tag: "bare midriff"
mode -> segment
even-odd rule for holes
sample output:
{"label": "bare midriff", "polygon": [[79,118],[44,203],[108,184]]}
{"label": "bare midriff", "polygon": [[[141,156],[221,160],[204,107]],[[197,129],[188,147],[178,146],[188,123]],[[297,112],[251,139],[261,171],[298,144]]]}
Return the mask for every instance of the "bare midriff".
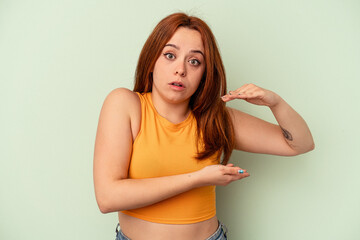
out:
{"label": "bare midriff", "polygon": [[128,237],[133,240],[146,240],[150,239],[165,240],[171,239],[174,240],[197,240],[206,239],[212,235],[216,231],[218,227],[218,221],[216,216],[213,217],[207,220],[196,223],[186,224],[167,224],[157,223],[146,221],[120,212],[118,214],[121,231]]}

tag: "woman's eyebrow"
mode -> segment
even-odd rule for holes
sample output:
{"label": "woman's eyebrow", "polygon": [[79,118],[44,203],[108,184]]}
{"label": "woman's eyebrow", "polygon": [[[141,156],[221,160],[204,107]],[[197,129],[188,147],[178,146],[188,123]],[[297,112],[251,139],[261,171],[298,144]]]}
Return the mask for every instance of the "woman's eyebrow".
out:
{"label": "woman's eyebrow", "polygon": [[176,48],[178,51],[180,48],[174,44],[166,44],[165,47],[168,46]]}
{"label": "woman's eyebrow", "polygon": [[202,51],[198,50],[192,50],[189,52],[199,53],[204,57],[205,57]]}
{"label": "woman's eyebrow", "polygon": [[[165,48],[166,46],[173,47],[178,50],[180,50],[180,49],[177,45],[173,44],[167,44],[166,43]],[[202,51],[198,50],[192,50],[189,52],[198,53],[199,53],[203,55],[204,58],[204,53]]]}

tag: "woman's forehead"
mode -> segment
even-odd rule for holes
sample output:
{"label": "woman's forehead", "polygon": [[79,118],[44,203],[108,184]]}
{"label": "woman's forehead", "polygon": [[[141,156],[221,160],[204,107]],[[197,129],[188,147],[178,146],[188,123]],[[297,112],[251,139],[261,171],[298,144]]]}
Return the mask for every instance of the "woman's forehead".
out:
{"label": "woman's forehead", "polygon": [[165,46],[172,46],[174,45],[180,49],[183,48],[190,48],[202,51],[203,53],[204,49],[202,38],[200,33],[196,30],[191,29],[183,27],[179,27],[170,39]]}

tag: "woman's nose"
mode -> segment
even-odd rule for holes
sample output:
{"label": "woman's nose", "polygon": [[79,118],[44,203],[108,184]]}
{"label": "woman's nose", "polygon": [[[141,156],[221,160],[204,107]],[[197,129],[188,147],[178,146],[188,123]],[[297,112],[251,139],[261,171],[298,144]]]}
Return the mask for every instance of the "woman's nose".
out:
{"label": "woman's nose", "polygon": [[178,75],[182,76],[183,78],[186,74],[185,63],[183,62],[181,62],[177,65],[175,74]]}

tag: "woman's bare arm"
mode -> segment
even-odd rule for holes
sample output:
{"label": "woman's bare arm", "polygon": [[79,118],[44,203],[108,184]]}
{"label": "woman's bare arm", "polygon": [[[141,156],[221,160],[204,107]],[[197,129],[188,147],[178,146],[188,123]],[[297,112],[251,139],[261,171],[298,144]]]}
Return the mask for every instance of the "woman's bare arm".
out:
{"label": "woman's bare arm", "polygon": [[195,172],[184,174],[163,177],[142,179],[128,179],[128,172],[131,156],[133,136],[131,122],[140,110],[140,104],[137,94],[126,89],[115,89],[106,97],[100,114],[98,127],[95,144],[94,159],[94,165],[93,170],[96,199],[101,212],[105,213],[142,207],[158,202],[197,187],[209,185],[226,185],[233,181],[249,176],[247,172],[243,174],[237,173],[240,168],[230,165],[226,166],[218,165],[209,166]]}
{"label": "woman's bare arm", "polygon": [[235,91],[231,91],[229,95],[225,95],[222,99],[226,102],[235,99],[243,99],[254,104],[268,106],[273,113],[279,125],[273,124],[247,114],[235,109],[228,108],[234,125],[236,149],[250,152],[289,156],[296,155],[307,152],[314,149],[314,142],[310,131],[304,119],[288,104],[277,94],[268,90],[256,86],[252,84],[246,84]]}

